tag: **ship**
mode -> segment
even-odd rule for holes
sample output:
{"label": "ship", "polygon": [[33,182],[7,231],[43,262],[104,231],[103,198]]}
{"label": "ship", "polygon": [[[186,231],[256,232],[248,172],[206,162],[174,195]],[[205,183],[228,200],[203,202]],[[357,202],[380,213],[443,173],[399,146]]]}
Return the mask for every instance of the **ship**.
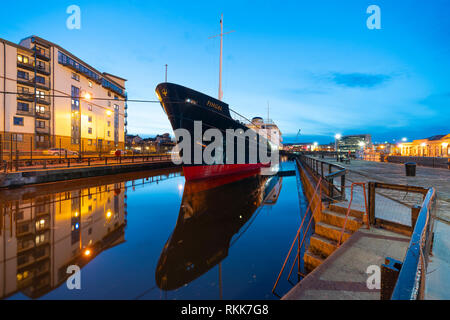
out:
{"label": "ship", "polygon": [[[183,161],[182,165],[184,174],[186,180],[194,180],[219,177],[243,173],[248,171],[259,172],[262,167],[271,167],[271,162],[265,162],[260,156],[260,148],[264,147],[268,159],[274,150],[266,137],[254,129],[257,125],[246,119],[231,109],[228,104],[198,91],[173,83],[163,82],[156,87],[156,93],[175,133],[176,139],[180,142],[180,138],[177,134],[178,129],[183,129],[190,133],[190,156],[186,156],[189,161]],[[213,163],[205,163],[203,157],[196,161],[194,150],[200,148],[205,149],[209,144],[202,139],[207,129],[217,129],[223,134],[223,145],[218,152],[222,152],[222,157],[217,157],[220,161]],[[233,144],[227,146],[226,135],[228,129],[236,130],[240,129],[244,132],[251,129],[255,136],[255,143],[251,142],[244,136],[236,137]],[[240,155],[238,145],[243,142],[245,144],[244,155]],[[234,148],[233,154],[234,158],[227,158],[227,148]],[[201,132],[197,133],[195,123],[201,122]]]}

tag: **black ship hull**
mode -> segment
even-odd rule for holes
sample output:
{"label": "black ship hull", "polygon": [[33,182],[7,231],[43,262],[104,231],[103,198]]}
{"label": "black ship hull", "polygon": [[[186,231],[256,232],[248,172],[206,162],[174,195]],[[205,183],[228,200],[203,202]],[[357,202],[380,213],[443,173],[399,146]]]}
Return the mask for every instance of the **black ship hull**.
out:
{"label": "black ship hull", "polygon": [[[263,143],[268,150],[268,154],[270,154],[270,147],[266,139],[260,136],[255,132],[257,143],[253,143],[246,142],[244,150],[244,162],[239,156],[235,145],[231,146],[236,149],[233,151],[234,159],[227,158],[226,153],[227,148],[225,136],[228,129],[236,130],[241,129],[245,132],[250,129],[242,122],[236,120],[231,117],[229,106],[225,103],[202,93],[182,86],[170,83],[162,83],[157,86],[156,91],[162,106],[168,117],[179,142],[176,129],[184,129],[188,131],[193,138],[191,140],[191,151],[199,147],[203,149],[207,147],[206,143],[201,139],[207,129],[219,129],[223,136],[224,144],[220,152],[223,152],[222,162],[206,164],[202,158],[200,162],[194,158],[195,152],[191,152],[188,163],[183,162],[183,169],[186,180],[193,180],[217,177],[233,174],[238,174],[249,171],[258,173],[262,167],[267,167],[271,164],[260,161],[259,148]],[[201,136],[195,133],[195,121],[201,121]]]}

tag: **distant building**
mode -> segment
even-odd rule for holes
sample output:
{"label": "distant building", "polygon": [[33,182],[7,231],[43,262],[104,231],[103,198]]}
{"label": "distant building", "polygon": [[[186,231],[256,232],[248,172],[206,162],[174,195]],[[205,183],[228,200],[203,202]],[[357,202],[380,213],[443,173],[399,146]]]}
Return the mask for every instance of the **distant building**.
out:
{"label": "distant building", "polygon": [[371,134],[361,134],[359,135],[350,135],[342,136],[338,141],[338,148],[340,152],[355,152],[371,146],[372,144]]}
{"label": "distant building", "polygon": [[450,157],[450,150],[449,146],[450,142],[450,134],[445,135],[437,135],[424,139],[413,140],[412,142],[403,142],[397,146],[397,153],[403,156],[412,156],[435,157]]}
{"label": "distant building", "polygon": [[134,145],[138,145],[142,143],[143,139],[138,135],[127,135],[126,138],[126,144],[129,148],[130,147]]}

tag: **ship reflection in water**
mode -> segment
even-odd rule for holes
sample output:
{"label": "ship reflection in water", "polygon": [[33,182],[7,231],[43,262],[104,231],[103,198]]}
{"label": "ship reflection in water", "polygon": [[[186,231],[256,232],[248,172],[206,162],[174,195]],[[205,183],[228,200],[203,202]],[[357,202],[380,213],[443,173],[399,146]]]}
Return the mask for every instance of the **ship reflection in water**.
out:
{"label": "ship reflection in water", "polygon": [[[77,182],[40,186],[0,192],[0,298],[4,298],[20,292],[31,298],[38,298],[64,283],[71,274],[67,272],[69,265],[75,265],[82,268],[102,252],[125,242],[125,231],[127,213],[125,204],[126,194],[124,175],[120,176],[103,177],[102,181],[111,182],[98,186],[98,179],[84,179]],[[167,176],[152,176],[150,181],[148,177],[143,183],[156,181]],[[129,175],[128,180],[133,179],[133,175]],[[56,188],[59,192],[54,192]]]}
{"label": "ship reflection in water", "polygon": [[[282,183],[282,178],[275,176],[268,177],[255,174],[249,174],[243,176],[210,180],[205,182],[199,181],[186,182],[181,205],[175,228],[173,232],[163,249],[157,265],[155,277],[159,288],[166,291],[178,289],[204,274],[227,257],[229,248],[245,231],[256,216],[262,204],[275,204],[280,192]],[[219,274],[221,269],[219,264]]]}
{"label": "ship reflection in water", "polygon": [[[179,168],[86,179],[0,191],[0,298],[19,299],[189,299],[206,298],[247,299],[254,298],[275,299],[270,290],[288,244],[298,226],[299,220],[296,177],[261,176],[254,173],[211,180],[186,182]],[[81,290],[70,290],[65,284],[73,272],[67,271],[72,264],[81,268]],[[270,232],[270,243],[266,241]]]}

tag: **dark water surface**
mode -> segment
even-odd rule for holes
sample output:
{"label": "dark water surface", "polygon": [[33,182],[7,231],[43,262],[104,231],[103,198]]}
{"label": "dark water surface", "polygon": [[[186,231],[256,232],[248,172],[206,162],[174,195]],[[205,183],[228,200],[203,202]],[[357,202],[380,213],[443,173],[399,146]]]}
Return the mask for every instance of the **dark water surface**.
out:
{"label": "dark water surface", "polygon": [[[0,297],[14,299],[42,298],[47,299],[278,299],[271,290],[305,210],[305,200],[299,191],[296,176],[268,178],[254,175],[234,180],[187,184],[178,170],[164,170],[104,177],[0,191]],[[66,283],[68,277],[67,268],[71,265],[81,266],[81,290],[68,290]],[[280,296],[293,286],[286,281],[286,272],[276,291]],[[294,163],[283,162],[282,170],[295,170]]]}

